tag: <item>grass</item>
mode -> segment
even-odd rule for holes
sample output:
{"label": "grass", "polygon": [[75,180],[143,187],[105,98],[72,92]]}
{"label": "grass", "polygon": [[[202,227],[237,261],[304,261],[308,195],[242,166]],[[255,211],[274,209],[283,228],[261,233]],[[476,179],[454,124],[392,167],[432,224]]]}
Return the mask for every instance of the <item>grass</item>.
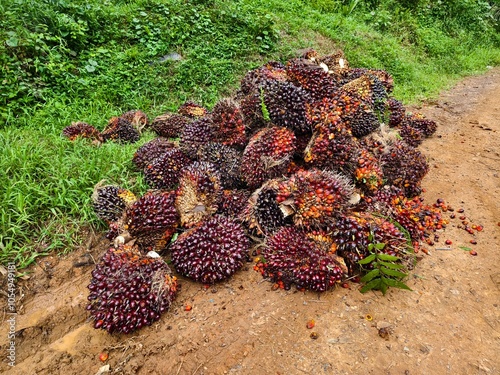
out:
{"label": "grass", "polygon": [[[167,111],[174,111],[187,99],[211,108],[219,98],[233,94],[245,72],[270,60],[284,61],[297,55],[298,50],[310,47],[326,54],[337,48],[343,49],[351,66],[386,69],[395,79],[395,97],[408,104],[436,96],[463,76],[484,72],[487,66],[500,64],[500,39],[498,32],[498,6],[487,9],[484,1],[464,8],[465,0],[454,0],[435,8],[432,2],[422,1],[417,5],[404,5],[413,2],[325,0],[305,1],[251,0],[218,1],[142,0],[113,2],[52,0],[0,0],[0,63],[0,265],[14,260],[20,270],[27,267],[39,256],[53,252],[69,252],[81,242],[82,227],[90,226],[103,231],[104,225],[94,216],[90,202],[94,185],[103,179],[119,184],[140,194],[147,189],[139,172],[134,170],[131,161],[134,150],[154,136],[147,132],[136,145],[105,144],[95,147],[84,141],[70,142],[60,136],[62,129],[75,121],[84,121],[103,129],[109,118],[132,109],[142,109],[152,118]],[[163,56],[174,51],[183,57],[180,61],[163,60]]]}

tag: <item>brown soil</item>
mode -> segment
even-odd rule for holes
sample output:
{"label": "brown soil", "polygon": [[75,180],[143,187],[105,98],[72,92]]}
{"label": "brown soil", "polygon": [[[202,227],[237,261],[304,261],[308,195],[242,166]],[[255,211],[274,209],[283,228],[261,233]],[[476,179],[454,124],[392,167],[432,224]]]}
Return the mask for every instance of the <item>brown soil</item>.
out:
{"label": "brown soil", "polygon": [[[28,280],[21,281],[18,286],[21,293],[19,313],[17,317],[16,366],[10,369],[5,359],[8,324],[4,320],[0,327],[1,360],[0,371],[12,374],[96,374],[103,365],[110,364],[110,373],[127,374],[500,374],[500,273],[499,269],[500,203],[500,69],[491,69],[487,74],[466,79],[434,102],[423,104],[418,110],[439,122],[438,132],[420,147],[430,160],[431,169],[424,181],[426,203],[433,203],[440,197],[457,210],[462,207],[469,222],[483,225],[485,229],[474,236],[459,228],[461,220],[453,219],[426,256],[419,252],[419,262],[408,282],[413,291],[390,290],[384,298],[379,292],[361,294],[352,282],[349,289],[340,288],[324,294],[293,291],[271,291],[272,285],[253,270],[251,263],[228,282],[206,289],[197,284],[181,278],[182,288],[171,310],[158,322],[132,335],[111,335],[91,327],[85,309],[91,266],[74,267],[87,253],[97,260],[107,245],[100,236],[87,246],[65,257],[47,257],[39,260]],[[100,352],[110,353],[105,364],[98,359]],[[473,256],[460,246],[472,247],[479,255]],[[446,239],[452,240],[451,250],[442,250]],[[305,327],[311,318],[316,322],[313,330]],[[186,304],[193,306],[191,311],[183,310]],[[477,245],[469,244],[472,238],[477,239]],[[313,331],[318,339],[310,338]]]}

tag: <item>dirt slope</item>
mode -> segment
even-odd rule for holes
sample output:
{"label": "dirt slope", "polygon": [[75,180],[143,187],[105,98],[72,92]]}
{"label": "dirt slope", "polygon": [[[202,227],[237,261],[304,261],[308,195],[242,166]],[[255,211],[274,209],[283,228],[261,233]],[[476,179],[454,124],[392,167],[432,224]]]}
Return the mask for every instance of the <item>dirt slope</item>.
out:
{"label": "dirt slope", "polygon": [[[83,248],[62,259],[54,257],[40,259],[29,280],[20,282],[18,286],[23,295],[17,321],[16,366],[10,369],[5,359],[8,324],[4,321],[0,326],[0,341],[2,356],[0,371],[10,374],[96,374],[101,366],[109,363],[111,373],[128,374],[444,374],[500,374],[500,272],[498,268],[500,256],[500,69],[492,69],[487,74],[466,79],[434,102],[417,109],[440,124],[437,133],[420,147],[430,160],[431,169],[424,181],[426,203],[432,203],[440,197],[457,210],[464,209],[440,236],[440,242],[429,248],[430,255],[421,254],[421,259],[408,283],[414,291],[390,290],[384,298],[380,293],[359,294],[357,283],[323,294],[292,291],[274,291],[249,264],[231,280],[209,289],[181,278],[182,288],[172,309],[157,323],[131,336],[112,335],[93,329],[87,321],[85,308],[91,266],[73,267],[87,252],[97,259],[105,249],[105,243],[97,237],[89,244],[90,250]],[[464,215],[469,222],[483,225],[485,229],[474,237],[460,227],[459,215]],[[110,354],[108,361],[101,363],[97,356],[104,351]],[[458,247],[467,245],[478,252],[473,256]],[[446,239],[452,240],[451,250],[441,250]],[[313,329],[306,329],[306,323],[313,318],[316,324]],[[378,330],[387,326],[387,338]],[[183,311],[186,304],[192,305],[192,311]],[[468,242],[473,238],[477,239],[477,246]],[[310,337],[312,332],[318,333],[317,340]]]}

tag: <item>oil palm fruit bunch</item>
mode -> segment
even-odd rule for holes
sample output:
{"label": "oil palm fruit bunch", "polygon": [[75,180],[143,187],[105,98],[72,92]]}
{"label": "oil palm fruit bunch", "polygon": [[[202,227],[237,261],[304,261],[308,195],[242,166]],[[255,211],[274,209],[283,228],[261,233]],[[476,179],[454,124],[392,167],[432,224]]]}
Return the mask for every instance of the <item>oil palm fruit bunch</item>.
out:
{"label": "oil palm fruit bunch", "polygon": [[159,191],[149,191],[139,199],[126,209],[123,228],[131,237],[135,239],[135,243],[142,252],[146,253],[150,251],[154,251],[158,252],[162,251],[171,239],[177,228],[179,220],[179,216],[175,207],[175,192]]}
{"label": "oil palm fruit bunch", "polygon": [[65,127],[62,132],[62,135],[66,137],[72,142],[78,138],[84,138],[99,141],[101,140],[101,133],[93,126],[87,123],[83,122],[74,122],[69,126]]}
{"label": "oil palm fruit bunch", "polygon": [[384,177],[378,158],[371,152],[367,149],[361,147],[353,162],[355,163],[354,178],[356,185],[360,187],[365,192],[372,193],[380,188],[384,185]]}
{"label": "oil palm fruit bunch", "polygon": [[204,162],[195,162],[184,170],[180,178],[178,190],[175,204],[180,215],[181,225],[185,227],[191,227],[218,211],[222,191],[219,174],[216,169],[212,164]]}
{"label": "oil palm fruit bunch", "polygon": [[387,71],[375,69],[357,68],[351,68],[347,69],[343,69],[339,71],[338,80],[341,85],[346,84],[367,74],[374,76],[383,84],[385,90],[388,94],[392,92],[394,87],[394,82],[393,78]]}
{"label": "oil palm fruit bunch", "polygon": [[241,99],[248,95],[259,91],[261,87],[272,81],[279,81],[284,82],[288,80],[288,78],[285,65],[280,62],[275,61],[271,61],[258,68],[248,71],[242,79],[240,84],[240,88],[236,96]]}
{"label": "oil palm fruit bunch", "polygon": [[179,146],[187,156],[194,160],[198,154],[201,146],[211,141],[215,141],[215,131],[213,122],[210,116],[204,116],[206,117],[201,117],[186,125],[183,130],[179,142]]}
{"label": "oil palm fruit bunch", "polygon": [[122,114],[120,117],[124,119],[130,123],[139,133],[148,125],[148,116],[143,111],[137,110],[132,110]]}
{"label": "oil palm fruit bunch", "polygon": [[401,141],[397,141],[388,147],[388,151],[381,156],[381,165],[384,176],[389,184],[393,185],[402,189],[407,197],[412,197],[421,193],[420,185],[423,178],[428,171],[429,167],[425,157],[421,152]]}
{"label": "oil palm fruit bunch", "polygon": [[287,226],[280,229],[266,240],[266,244],[255,267],[266,278],[275,283],[280,287],[288,290],[294,283],[299,290],[305,289],[319,292],[323,292],[330,289],[343,280],[345,276],[343,268],[334,255],[326,253],[312,240],[308,238],[304,232],[293,226]]}
{"label": "oil palm fruit bunch", "polygon": [[212,111],[212,118],[215,129],[215,138],[222,144],[238,148],[244,148],[247,142],[247,137],[245,131],[245,125],[243,119],[243,114],[237,103],[233,99],[226,98],[217,102]]}
{"label": "oil palm fruit bunch", "polygon": [[293,212],[293,221],[295,225],[308,228],[318,228],[329,224],[343,210],[351,204],[349,202],[353,193],[353,187],[346,176],[330,171],[322,171],[314,168],[307,170],[303,170],[282,181],[279,185],[276,200],[279,203],[282,210]]}
{"label": "oil palm fruit bunch", "polygon": [[260,188],[253,192],[249,199],[245,208],[240,215],[240,219],[247,224],[248,228],[253,231],[258,235],[267,235],[274,232],[278,229],[291,221],[287,219],[285,214],[286,212],[281,209],[279,204],[276,199],[279,185],[279,180],[275,179],[276,180],[269,180]]}
{"label": "oil palm fruit bunch", "polygon": [[221,200],[219,207],[218,213],[227,217],[238,217],[245,209],[247,205],[248,200],[250,197],[250,192],[247,190],[233,189],[235,190],[223,190]]}
{"label": "oil palm fruit bunch", "polygon": [[95,186],[92,196],[92,202],[94,211],[97,216],[108,223],[113,222],[121,218],[126,208],[133,204],[138,199],[133,193],[128,190],[115,185],[105,185],[101,182]]}
{"label": "oil palm fruit bunch", "polygon": [[327,68],[325,69],[313,60],[302,58],[289,60],[286,66],[286,71],[290,81],[294,84],[306,90],[310,97],[314,100],[320,100],[323,98],[331,96],[339,88],[328,72]]}
{"label": "oil palm fruit bunch", "polygon": [[224,189],[229,189],[241,187],[244,182],[240,175],[240,170],[242,153],[231,147],[220,143],[210,142],[201,146],[198,155],[199,162],[206,162],[212,164],[219,173],[221,185]]}
{"label": "oil palm fruit bunch", "polygon": [[386,90],[382,83],[375,75],[367,73],[345,84],[340,88],[344,91],[359,98],[373,110],[379,113],[383,113],[385,109],[385,103],[388,98]]}
{"label": "oil palm fruit bunch", "polygon": [[153,121],[151,125],[152,130],[160,137],[173,138],[178,138],[181,134],[186,125],[193,120],[189,117],[178,114],[172,113],[166,113],[156,117]]}
{"label": "oil palm fruit bunch", "polygon": [[422,132],[425,137],[428,137],[434,134],[437,129],[437,125],[435,121],[428,119],[423,115],[419,113],[414,113],[412,114],[406,114],[402,121],[403,124],[418,130]]}
{"label": "oil palm fruit bunch", "polygon": [[177,112],[180,114],[194,119],[204,117],[209,113],[207,109],[200,105],[192,101],[187,101],[184,103],[179,107]]}
{"label": "oil palm fruit bunch", "polygon": [[181,149],[172,147],[165,150],[157,157],[148,162],[143,169],[146,183],[152,188],[157,189],[173,189],[178,185],[180,176],[183,170],[193,162],[184,154],[184,153]]}
{"label": "oil palm fruit bunch", "polygon": [[115,141],[121,143],[134,143],[138,141],[140,137],[140,135],[138,131],[129,121],[122,117],[113,117],[109,120],[108,124],[101,134],[104,141]]}
{"label": "oil palm fruit bunch", "polygon": [[99,261],[92,273],[92,279],[88,286],[89,292],[87,309],[90,313],[94,328],[106,330],[110,333],[130,333],[159,320],[161,315],[169,309],[176,296],[177,290],[177,282],[176,277],[172,275],[168,265],[160,258],[152,258],[141,254],[137,247],[123,245],[118,248],[110,248]]}
{"label": "oil palm fruit bunch", "polygon": [[386,103],[386,110],[389,114],[389,118],[387,122],[390,127],[396,127],[400,125],[405,117],[406,112],[406,108],[404,106],[401,102],[394,98],[389,98]]}
{"label": "oil palm fruit bunch", "polygon": [[249,242],[242,226],[233,219],[219,215],[215,215],[199,223],[196,227],[181,234],[171,246],[172,262],[177,272],[196,281],[206,284],[212,284],[216,282],[226,280],[242,267],[248,256]]}
{"label": "oil palm fruit bunch", "polygon": [[409,125],[409,124],[403,121],[398,128],[398,132],[404,142],[413,148],[417,148],[423,141],[425,136],[422,131]]}
{"label": "oil palm fruit bunch", "polygon": [[175,147],[174,143],[165,138],[159,137],[147,142],[137,149],[133,156],[132,160],[133,164],[138,168],[136,169],[142,170],[148,165],[155,159],[161,155],[167,150],[171,149]]}
{"label": "oil palm fruit bunch", "polygon": [[286,172],[296,148],[295,141],[295,136],[292,130],[282,127],[272,127],[270,128],[265,128],[256,133],[250,140],[244,151],[241,163],[241,175],[246,181],[249,187],[256,188],[262,185],[266,180],[281,176]]}
{"label": "oil palm fruit bunch", "polygon": [[354,212],[341,215],[329,228],[332,238],[336,245],[336,253],[344,259],[349,270],[350,276],[356,274],[359,270],[359,266],[358,261],[363,259],[370,254],[367,246],[371,243],[375,244],[384,243],[383,253],[395,256],[405,252],[408,248],[407,240],[403,233],[391,222],[381,217],[376,216],[369,212]]}

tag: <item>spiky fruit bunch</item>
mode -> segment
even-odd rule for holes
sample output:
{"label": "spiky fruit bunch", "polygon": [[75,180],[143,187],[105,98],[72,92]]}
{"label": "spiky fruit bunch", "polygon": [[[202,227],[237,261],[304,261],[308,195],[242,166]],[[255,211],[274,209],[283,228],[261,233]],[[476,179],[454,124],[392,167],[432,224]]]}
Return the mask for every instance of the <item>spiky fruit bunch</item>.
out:
{"label": "spiky fruit bunch", "polygon": [[165,150],[159,156],[148,163],[143,169],[146,183],[152,188],[161,189],[172,189],[176,187],[179,182],[179,179],[182,172],[187,166],[191,164],[191,160],[187,157],[181,149],[177,148],[170,148]]}
{"label": "spiky fruit bunch", "polygon": [[95,140],[101,140],[101,133],[93,126],[87,123],[83,122],[74,122],[69,126],[65,127],[62,132],[62,135],[68,138],[72,141],[78,138],[83,138]]}
{"label": "spiky fruit bunch", "polygon": [[392,98],[389,98],[386,103],[386,109],[389,113],[389,117],[388,124],[391,127],[396,127],[400,125],[405,117],[406,109],[402,103],[396,99]]}
{"label": "spiky fruit bunch", "polygon": [[310,166],[343,172],[347,174],[351,174],[351,161],[354,155],[357,155],[359,146],[356,138],[352,135],[351,131],[341,119],[339,116],[329,118],[327,122],[316,126],[312,136],[304,152],[304,161]]}
{"label": "spiky fruit bunch", "polygon": [[372,109],[381,113],[385,110],[385,102],[387,99],[387,93],[385,88],[379,79],[375,75],[369,74],[364,74],[358,78],[347,83],[341,87],[342,90],[361,99],[365,104],[369,105]]}
{"label": "spiky fruit bunch", "polygon": [[143,170],[147,165],[152,163],[152,161],[161,155],[167,150],[171,149],[175,146],[173,142],[169,141],[168,139],[159,137],[147,142],[138,149],[134,154],[132,161],[139,170]]}
{"label": "spiky fruit bunch", "polygon": [[425,137],[428,137],[434,134],[437,129],[437,125],[435,121],[425,118],[425,116],[419,113],[412,114],[407,114],[403,119],[402,124],[422,132]]}
{"label": "spiky fruit bunch", "polygon": [[204,162],[195,162],[185,169],[180,178],[179,183],[179,187],[177,191],[176,204],[177,209],[180,215],[181,225],[185,227],[191,227],[205,218],[209,217],[217,211],[221,196],[221,191],[220,176],[216,169],[212,164]]}
{"label": "spiky fruit bunch", "polygon": [[178,225],[179,217],[175,207],[175,192],[155,191],[150,191],[132,204],[125,212],[124,228],[136,241],[135,243],[142,252],[154,251],[162,251],[171,239]]}
{"label": "spiky fruit bunch", "polygon": [[148,116],[143,111],[137,110],[132,110],[122,114],[120,117],[124,119],[129,122],[136,129],[140,132],[142,129],[148,125]]}
{"label": "spiky fruit bunch", "polygon": [[333,240],[336,244],[337,248],[337,254],[344,258],[351,275],[355,273],[359,270],[359,266],[358,261],[363,259],[370,254],[367,246],[371,243],[377,244],[381,243],[385,245],[382,251],[387,254],[394,256],[405,252],[408,248],[407,240],[403,233],[392,223],[385,219],[374,215],[369,212],[354,212],[349,214],[341,215],[329,229]]}
{"label": "spiky fruit bunch", "polygon": [[122,216],[125,209],[137,200],[136,196],[131,192],[118,186],[110,185],[104,186],[100,184],[97,184],[94,189],[92,200],[94,211],[99,218],[109,223],[117,220]]}
{"label": "spiky fruit bunch", "polygon": [[170,248],[172,255],[172,262],[177,272],[196,281],[206,284],[210,284],[227,279],[240,269],[248,257],[249,243],[244,230],[239,223],[232,219],[219,215],[215,215],[202,222],[196,227],[180,235]]}
{"label": "spiky fruit bunch", "polygon": [[405,143],[414,148],[418,147],[422,143],[425,136],[421,130],[414,128],[403,121],[398,128],[398,132]]}
{"label": "spiky fruit bunch", "polygon": [[305,233],[294,227],[283,227],[273,235],[267,239],[266,246],[262,252],[260,260],[256,265],[256,269],[260,271],[264,277],[269,279],[285,289],[289,289],[292,284],[296,284],[297,289],[306,289],[319,292],[322,292],[332,288],[344,278],[344,273],[342,267],[337,261],[336,257],[323,251],[316,243],[308,238]]}
{"label": "spiky fruit bunch", "polygon": [[208,110],[202,106],[194,102],[190,101],[187,101],[181,105],[178,109],[178,113],[185,116],[192,118],[199,118],[204,117],[208,114]]}
{"label": "spiky fruit bunch", "polygon": [[250,192],[246,190],[223,190],[222,195],[221,201],[218,213],[225,216],[230,217],[238,217],[243,212],[247,205],[248,200],[250,196]]}
{"label": "spiky fruit bunch", "polygon": [[238,151],[231,147],[223,144],[212,142],[210,142],[200,147],[198,158],[200,162],[204,162],[211,163],[219,173],[221,185],[224,189],[238,188],[243,184],[243,180],[240,175],[240,169],[242,154]]}
{"label": "spiky fruit bunch", "polygon": [[242,148],[246,145],[247,139],[245,132],[245,125],[243,119],[243,114],[240,109],[238,104],[234,101],[230,99],[222,99],[214,107],[212,111],[212,117],[215,130],[215,138],[221,143],[230,146]]}
{"label": "spiky fruit bunch", "polygon": [[374,192],[384,185],[384,176],[378,160],[373,153],[364,148],[361,148],[359,153],[354,161],[356,165],[356,168],[354,172],[354,178],[357,186],[359,186],[366,192]]}
{"label": "spiky fruit bunch", "polygon": [[309,170],[300,171],[280,183],[276,200],[283,209],[289,209],[293,211],[293,221],[295,225],[306,227],[320,227],[328,224],[344,209],[349,205],[349,201],[353,193],[353,187],[345,176],[329,171],[321,171],[313,168]]}
{"label": "spiky fruit bunch", "polygon": [[320,100],[323,98],[331,96],[338,88],[336,83],[324,68],[312,61],[307,59],[291,59],[286,66],[286,70],[290,81],[306,90],[313,100]]}
{"label": "spiky fruit bunch", "polygon": [[[264,127],[269,120],[267,109],[264,104],[263,97],[263,91],[262,94],[258,91],[255,91],[243,97],[240,101],[240,108],[243,115],[243,120],[245,125],[248,130],[248,134],[257,129]],[[266,116],[263,115],[265,111]]]}
{"label": "spiky fruit bunch", "polygon": [[279,180],[269,180],[260,188],[255,191],[250,197],[244,211],[242,210],[241,219],[248,224],[249,229],[255,230],[258,235],[274,233],[279,228],[285,225],[290,220],[286,220],[285,214],[280,207],[276,199],[279,184]]}
{"label": "spiky fruit bunch", "polygon": [[237,95],[240,98],[256,92],[259,92],[261,87],[262,87],[271,81],[281,81],[283,82],[288,80],[285,65],[279,62],[271,61],[261,67],[248,71],[241,81],[240,88]]}
{"label": "spiky fruit bunch", "polygon": [[197,157],[200,147],[207,143],[215,140],[214,126],[210,116],[206,116],[197,119],[185,126],[180,137],[179,145],[186,155],[193,159]]}
{"label": "spiky fruit bunch", "polygon": [[138,130],[134,128],[130,122],[125,119],[121,117],[114,117],[110,119],[108,124],[101,134],[104,141],[116,141],[122,143],[134,143],[138,141],[140,137]]}
{"label": "spiky fruit bunch", "polygon": [[387,153],[383,154],[381,158],[381,165],[384,176],[388,183],[401,188],[404,192],[406,196],[411,197],[418,195],[421,191],[420,185],[423,178],[428,171],[429,167],[425,157],[421,152],[401,141],[397,141],[390,146]]}
{"label": "spiky fruit bunch", "polygon": [[109,332],[130,333],[158,320],[162,314],[168,310],[176,296],[177,290],[177,282],[176,277],[172,276],[168,265],[160,258],[152,258],[142,255],[137,248],[124,245],[117,249],[111,248],[106,252],[92,272],[92,279],[88,287],[90,292],[88,297],[89,303],[86,308],[90,313],[94,328],[107,330]]}
{"label": "spiky fruit bunch", "polygon": [[272,127],[261,130],[252,137],[245,149],[241,163],[241,174],[246,180],[249,187],[253,188],[257,188],[265,181],[283,175],[287,170],[288,166],[296,148],[295,141],[296,139],[294,133],[289,129],[282,127]]}
{"label": "spiky fruit bunch", "polygon": [[306,103],[310,100],[310,96],[308,92],[300,87],[295,86],[291,82],[271,81],[263,87],[264,101],[266,107],[271,121],[275,125],[288,128],[297,132],[309,132],[310,128],[306,119]]}
{"label": "spiky fruit bunch", "polygon": [[183,130],[187,124],[191,122],[191,118],[178,114],[166,113],[156,117],[153,121],[151,127],[156,134],[162,137],[171,138],[177,138],[181,135]]}

